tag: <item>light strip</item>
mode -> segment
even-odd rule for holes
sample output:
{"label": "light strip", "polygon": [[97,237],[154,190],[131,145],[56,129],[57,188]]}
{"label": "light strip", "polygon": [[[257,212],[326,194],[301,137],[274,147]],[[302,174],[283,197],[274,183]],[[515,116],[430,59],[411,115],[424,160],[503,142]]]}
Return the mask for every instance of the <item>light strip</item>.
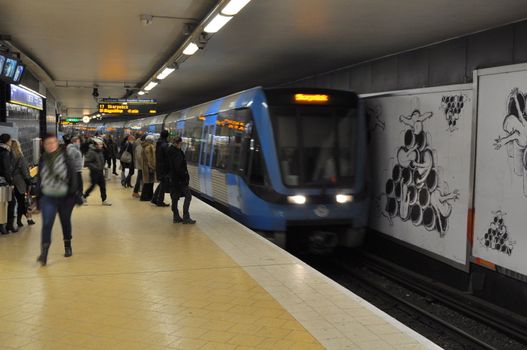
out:
{"label": "light strip", "polygon": [[235,15],[248,4],[251,0],[231,0],[223,9],[221,12],[222,14],[230,16],[234,16]]}
{"label": "light strip", "polygon": [[192,55],[197,52],[199,48],[195,43],[191,42],[190,42],[183,51],[183,55],[184,54],[189,56]]}
{"label": "light strip", "polygon": [[158,74],[156,78],[160,80],[162,80],[169,76],[171,73],[175,71],[175,68],[167,67],[165,67],[163,71],[159,74]]}
{"label": "light strip", "polygon": [[204,31],[207,33],[216,33],[225,25],[232,19],[232,17],[219,14],[218,14],[205,26]]}
{"label": "light strip", "polygon": [[158,82],[154,81],[151,81],[144,89],[144,90],[149,91],[153,89],[154,87],[158,85]]}

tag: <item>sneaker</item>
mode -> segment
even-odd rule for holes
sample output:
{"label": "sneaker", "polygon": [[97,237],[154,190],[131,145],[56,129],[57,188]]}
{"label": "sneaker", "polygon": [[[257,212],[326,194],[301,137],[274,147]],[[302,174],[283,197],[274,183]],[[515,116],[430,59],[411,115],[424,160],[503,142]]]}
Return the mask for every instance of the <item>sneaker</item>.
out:
{"label": "sneaker", "polygon": [[106,200],[102,202],[102,205],[105,206],[110,206],[113,204],[107,200]]}
{"label": "sneaker", "polygon": [[185,224],[195,224],[196,222],[196,221],[190,218],[186,218],[185,220],[184,218],[182,223]]}

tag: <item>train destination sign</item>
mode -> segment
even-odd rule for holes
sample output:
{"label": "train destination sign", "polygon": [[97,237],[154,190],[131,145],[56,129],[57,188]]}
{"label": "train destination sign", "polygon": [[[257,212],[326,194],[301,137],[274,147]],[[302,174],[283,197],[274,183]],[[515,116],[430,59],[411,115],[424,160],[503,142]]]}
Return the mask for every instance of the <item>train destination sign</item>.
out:
{"label": "train destination sign", "polygon": [[99,113],[106,114],[135,115],[142,114],[156,114],[155,102],[146,104],[140,103],[116,103],[99,103],[98,110]]}

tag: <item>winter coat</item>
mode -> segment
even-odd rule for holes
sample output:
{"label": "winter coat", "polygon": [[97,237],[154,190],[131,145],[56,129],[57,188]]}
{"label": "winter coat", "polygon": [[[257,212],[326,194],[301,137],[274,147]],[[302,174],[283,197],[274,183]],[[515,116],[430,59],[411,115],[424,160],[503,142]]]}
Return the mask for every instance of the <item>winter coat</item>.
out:
{"label": "winter coat", "polygon": [[167,153],[168,147],[168,143],[167,139],[160,138],[156,144],[156,174],[158,181],[168,176],[170,171],[168,157]]}
{"label": "winter coat", "polygon": [[155,148],[153,143],[146,141],[142,143],[142,167],[143,181],[145,184],[154,183],[155,181],[156,160],[155,157]]}
{"label": "winter coat", "polygon": [[189,185],[189,176],[187,166],[186,158],[184,152],[180,149],[173,145],[168,147],[169,172],[170,182],[170,188],[172,192],[178,192],[181,194],[183,193],[183,189]]}
{"label": "winter coat", "polygon": [[74,165],[76,173],[77,172],[82,172],[83,165],[82,154],[80,150],[80,145],[74,144],[69,144],[66,149],[67,151],[68,156]]}
{"label": "winter coat", "polygon": [[[80,186],[79,177],[75,175],[75,167],[72,161],[67,154],[63,149],[60,149],[56,152],[61,152],[65,163],[66,174],[65,178],[68,184],[67,195],[73,195],[80,196]],[[37,176],[37,179],[35,191],[37,199],[41,197],[46,190],[47,183],[49,183],[49,179],[44,179],[42,178],[53,174],[47,170],[47,166],[45,159],[45,155],[43,155],[39,162],[39,172]]]}
{"label": "winter coat", "polygon": [[142,155],[143,151],[142,145],[143,141],[139,139],[137,139],[134,144],[134,165],[136,169],[141,170],[142,170],[142,163],[143,159]]}
{"label": "winter coat", "polygon": [[114,139],[106,139],[105,142],[105,158],[108,159],[116,159],[118,153],[118,149],[117,144],[112,140]]}
{"label": "winter coat", "polygon": [[86,155],[85,162],[85,166],[89,168],[91,173],[99,173],[103,172],[105,165],[105,161],[103,153],[103,151],[98,149],[93,145],[92,146],[91,144],[90,149]]}
{"label": "winter coat", "polygon": [[13,180],[12,176],[13,172],[13,156],[11,150],[9,146],[5,144],[0,144],[0,177],[4,177],[8,184],[13,184]]}
{"label": "winter coat", "polygon": [[23,156],[17,157],[15,156],[14,160],[13,173],[13,183],[19,193],[25,193],[28,191],[28,187],[31,183],[31,178],[29,172],[29,168],[28,164],[26,160]]}

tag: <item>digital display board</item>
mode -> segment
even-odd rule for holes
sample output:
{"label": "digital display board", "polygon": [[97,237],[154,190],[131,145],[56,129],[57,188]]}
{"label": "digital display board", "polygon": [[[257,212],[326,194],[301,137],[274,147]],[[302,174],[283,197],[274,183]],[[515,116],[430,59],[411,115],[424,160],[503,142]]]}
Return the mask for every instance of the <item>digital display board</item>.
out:
{"label": "digital display board", "polygon": [[29,90],[16,85],[10,84],[10,97],[9,102],[12,103],[40,110],[43,110],[44,103],[43,102],[43,98],[37,94]]}
{"label": "digital display board", "polygon": [[4,64],[2,75],[4,78],[13,79],[16,69],[18,62],[16,59],[12,58],[7,58]]}
{"label": "digital display board", "polygon": [[4,64],[6,60],[6,57],[4,55],[0,54],[0,74],[3,70]]}
{"label": "digital display board", "polygon": [[16,67],[16,69],[13,77],[13,81],[18,84],[21,80],[22,77],[25,70],[25,66],[20,64]]}
{"label": "digital display board", "polygon": [[156,114],[157,112],[154,103],[147,104],[131,103],[99,103],[98,110],[99,113],[106,114],[135,115],[142,114]]}

